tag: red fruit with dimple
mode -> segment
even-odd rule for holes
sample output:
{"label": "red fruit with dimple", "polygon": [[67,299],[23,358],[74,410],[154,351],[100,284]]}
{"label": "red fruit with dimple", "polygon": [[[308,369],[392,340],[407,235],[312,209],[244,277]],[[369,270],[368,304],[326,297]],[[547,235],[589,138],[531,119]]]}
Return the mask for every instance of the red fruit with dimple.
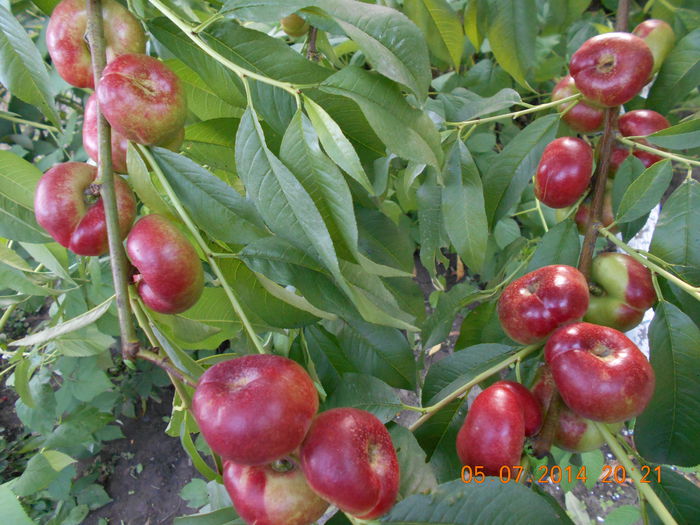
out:
{"label": "red fruit with dimple", "polygon": [[187,112],[185,92],[179,79],[167,66],[155,58],[146,55],[134,54],[126,54],[118,57],[104,69],[97,91],[101,111],[112,127],[128,139],[141,144],[150,145],[167,143],[180,133],[185,121]]}
{"label": "red fruit with dimple", "polygon": [[141,218],[134,226],[127,239],[126,246],[127,255],[139,273],[135,277],[138,293],[145,304],[156,312],[171,314],[183,312],[195,304],[203,292],[204,279],[202,266],[196,251],[188,239],[176,226],[163,216],[152,214]]}
{"label": "red fruit with dimple", "polygon": [[379,419],[369,412],[353,408],[335,408],[319,414],[315,419],[301,447],[301,462],[303,471],[309,484],[315,492],[344,511],[361,519],[374,519],[388,512],[396,501],[399,485],[399,469],[398,460],[389,433]]}
{"label": "red fruit with dimple", "polygon": [[[94,88],[94,80],[91,61],[91,53],[85,37],[87,29],[87,17],[86,2],[82,0],[63,0],[55,6],[48,23],[46,31],[46,45],[53,64],[62,78],[71,85],[82,88]],[[107,63],[111,62],[115,57],[127,53],[145,53],[146,37],[138,20],[124,7],[119,2],[112,0],[102,0],[102,9]]]}
{"label": "red fruit with dimple", "polygon": [[573,267],[565,265],[550,265],[526,274],[508,285],[503,292],[498,302],[498,316],[504,330],[510,338],[523,344],[531,344],[542,341],[557,328],[567,323],[580,320],[586,312],[589,301],[588,283],[582,273]]}
{"label": "red fruit with dimple", "polygon": [[[621,115],[618,120],[618,128],[623,136],[646,136],[670,127],[669,121],[662,115],[652,110],[634,110]],[[641,150],[635,149],[633,153],[644,165],[647,168],[659,161],[663,160],[663,157]],[[635,139],[640,143],[646,145],[651,145],[646,139]]]}
{"label": "red fruit with dimple", "polygon": [[654,371],[645,356],[633,342],[622,333],[612,328],[581,322],[562,327],[550,336],[545,347],[544,357],[551,370],[556,385],[565,403],[578,415],[596,421],[612,423],[628,420],[642,413],[653,395],[655,384]]}
{"label": "red fruit with dimple", "polygon": [[546,205],[553,208],[564,208],[572,205],[581,197],[589,185],[593,169],[593,150],[587,143],[580,139],[571,137],[562,137],[554,140],[546,146],[538,166],[535,178],[535,196]]}
{"label": "red fruit with dimple", "polygon": [[[562,118],[573,130],[583,133],[590,133],[601,129],[603,124],[604,110],[588,103],[585,99],[558,105],[557,109],[562,114]],[[560,100],[571,96],[580,93],[576,87],[572,75],[567,75],[557,83],[552,92],[552,101]]]}
{"label": "red fruit with dimple", "polygon": [[319,497],[309,486],[297,462],[289,457],[269,465],[255,466],[243,466],[230,461],[224,463],[223,482],[239,516],[249,525],[308,525],[319,519],[329,507],[329,503]]}
{"label": "red fruit with dimple", "polygon": [[318,409],[318,399],[313,382],[306,371],[296,362],[281,356],[265,354],[261,355],[248,355],[218,363],[210,368],[200,377],[192,400],[192,410],[203,437],[214,452],[240,465],[265,465],[287,456],[296,450],[302,442]]}
{"label": "red fruit with dimple", "polygon": [[653,56],[651,50],[642,39],[629,33],[611,32],[590,38],[572,55],[569,67],[570,73],[579,91],[592,103],[605,107],[613,107],[626,103],[639,93],[646,83],[651,73],[653,65]]}
{"label": "red fruit with dimple", "polygon": [[[79,255],[90,256],[102,255],[108,252],[108,241],[103,202],[100,197],[91,205],[86,200],[85,192],[97,177],[97,168],[88,164],[75,162],[68,162],[56,165],[45,173],[40,179],[35,192],[34,208],[37,221],[58,243]],[[124,180],[117,176],[115,180],[119,226],[122,240],[128,234],[136,214],[136,201],[132,191]]]}
{"label": "red fruit with dimple", "polygon": [[492,476],[499,475],[501,467],[519,465],[526,435],[534,434],[541,426],[541,410],[537,401],[527,389],[516,383],[501,381],[487,388],[476,397],[458,434],[456,442],[457,453],[463,465],[483,468],[484,474]]}

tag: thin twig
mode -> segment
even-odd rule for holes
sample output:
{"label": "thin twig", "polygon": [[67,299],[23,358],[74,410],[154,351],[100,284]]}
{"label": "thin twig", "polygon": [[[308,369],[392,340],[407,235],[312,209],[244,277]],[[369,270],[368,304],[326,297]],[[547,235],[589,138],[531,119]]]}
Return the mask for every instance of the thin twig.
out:
{"label": "thin twig", "polygon": [[[121,240],[111,155],[111,135],[109,126],[102,114],[98,112],[98,131],[99,157],[97,182],[102,183],[101,191],[107,228],[108,242],[120,329],[123,359],[132,360],[138,348],[138,341],[132,319],[128,301],[128,265]],[[87,0],[88,36],[92,59],[92,67],[96,88],[106,63],[106,57],[101,0]]]}
{"label": "thin twig", "polygon": [[306,55],[307,59],[314,61],[319,61],[319,55],[316,46],[316,42],[318,30],[316,27],[312,26],[309,31],[308,44]]}
{"label": "thin twig", "polygon": [[192,378],[174,366],[167,356],[162,356],[157,353],[159,347],[154,347],[153,349],[149,350],[140,349],[135,355],[135,357],[148,361],[161,368],[169,374],[175,377],[183,383],[193,388],[196,388],[197,384]]}

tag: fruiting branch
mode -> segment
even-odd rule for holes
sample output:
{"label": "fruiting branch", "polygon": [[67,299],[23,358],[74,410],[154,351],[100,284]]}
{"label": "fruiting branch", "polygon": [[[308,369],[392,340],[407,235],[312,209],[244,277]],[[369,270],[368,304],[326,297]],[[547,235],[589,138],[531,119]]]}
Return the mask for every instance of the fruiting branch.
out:
{"label": "fruiting branch", "polygon": [[599,231],[601,235],[620,248],[633,258],[653,272],[663,277],[685,291],[697,300],[700,300],[700,287],[695,287],[686,282],[640,254],[640,253],[619,239],[615,235],[605,228],[600,227]]}
{"label": "fruiting branch", "polygon": [[451,402],[463,395],[476,385],[514,363],[533,353],[541,347],[541,344],[533,344],[525,347],[509,357],[479,374],[434,405],[425,408],[426,413],[409,427],[409,431],[414,431],[429,419],[437,412]]}
{"label": "fruiting branch", "polygon": [[228,283],[216,259],[215,255],[211,250],[201,235],[196,225],[189,216],[157,163],[151,154],[148,148],[141,145],[137,145],[138,150],[146,159],[152,167],[172,204],[200,247],[226,294],[236,314],[241,321],[252,343],[260,354],[266,353],[251,323],[232,289]]}
{"label": "fruiting branch", "polygon": [[700,161],[695,160],[679,155],[674,154],[657,148],[634,141],[627,137],[619,136],[615,138],[620,142],[635,149],[651,153],[658,156],[666,158],[691,166],[700,166]]}
{"label": "fruiting branch", "polygon": [[514,112],[484,118],[480,118],[459,122],[447,122],[444,124],[462,129],[467,126],[476,125],[506,119],[514,119],[524,115],[541,111],[578,100],[583,96],[579,93],[562,99],[534,106]]}
{"label": "fruiting branch", "polygon": [[[121,239],[111,154],[111,130],[105,118],[99,113],[98,118],[98,135],[99,151],[98,174],[95,182],[101,184],[101,192],[104,208],[113,281],[115,290],[121,339],[122,353],[125,360],[133,360],[138,348],[138,342],[128,302],[128,265]],[[106,55],[101,0],[86,0],[88,26],[87,30],[92,60],[92,67],[96,88],[106,63]]]}
{"label": "fruiting branch", "polygon": [[596,422],[595,425],[599,432],[605,439],[608,445],[620,463],[624,468],[626,473],[631,477],[638,490],[644,497],[654,510],[663,523],[667,525],[678,525],[676,521],[648,483],[643,483],[639,468],[637,470],[617,440],[610,432],[605,424]]}

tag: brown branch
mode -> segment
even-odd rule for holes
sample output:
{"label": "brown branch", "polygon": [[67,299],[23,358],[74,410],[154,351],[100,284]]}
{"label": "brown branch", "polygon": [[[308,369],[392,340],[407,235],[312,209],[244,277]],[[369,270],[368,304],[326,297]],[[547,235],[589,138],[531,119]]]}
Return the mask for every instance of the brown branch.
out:
{"label": "brown branch", "polygon": [[619,0],[616,15],[616,19],[615,30],[625,32],[627,31],[630,4],[629,0]]}
{"label": "brown branch", "polygon": [[543,458],[549,453],[557,430],[559,417],[563,401],[558,391],[555,389],[549,404],[549,407],[545,415],[545,419],[542,428],[533,440],[533,453],[538,458]]}
{"label": "brown branch", "polygon": [[[98,133],[99,155],[97,182],[101,183],[101,194],[103,201],[108,238],[108,242],[120,329],[123,359],[132,360],[138,349],[138,341],[132,320],[128,300],[128,266],[121,239],[112,165],[111,148],[111,131],[106,119],[98,112]],[[87,31],[91,54],[94,82],[96,89],[106,62],[106,55],[101,0],[86,0],[88,26]]]}
{"label": "brown branch", "polygon": [[309,31],[308,46],[306,54],[306,58],[310,60],[317,61],[319,60],[319,54],[316,47],[316,43],[318,30],[316,27],[312,26]]}

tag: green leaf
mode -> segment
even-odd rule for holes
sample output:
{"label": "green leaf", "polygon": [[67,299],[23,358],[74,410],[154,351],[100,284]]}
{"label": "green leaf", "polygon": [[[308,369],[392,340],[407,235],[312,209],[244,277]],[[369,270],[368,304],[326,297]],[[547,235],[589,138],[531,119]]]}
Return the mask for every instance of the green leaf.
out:
{"label": "green leaf", "polygon": [[218,118],[196,123],[187,126],[185,131],[184,154],[207,169],[218,169],[233,173],[235,172],[235,162],[233,152],[235,144],[235,136],[239,120],[230,118]]}
{"label": "green leaf", "polygon": [[656,377],[654,396],[644,412],[637,418],[635,428],[635,443],[642,456],[653,462],[689,466],[700,464],[700,445],[697,440],[700,430],[700,421],[697,417],[700,406],[700,373],[700,348],[696,345],[700,338],[700,330],[687,315],[670,303],[662,302],[656,309],[655,316],[649,328],[649,337],[651,361]]}
{"label": "green leaf", "polygon": [[174,521],[174,525],[244,525],[245,523],[242,518],[239,518],[233,508],[229,507],[216,510],[211,512],[207,512],[186,516],[177,517]]}
{"label": "green leaf", "polygon": [[204,368],[195,361],[191,356],[178,346],[172,343],[169,339],[156,323],[150,322],[150,326],[158,342],[160,347],[170,359],[177,369],[187,372],[196,379],[204,372]]}
{"label": "green leaf", "polygon": [[693,89],[700,85],[700,27],[685,35],[676,45],[665,59],[657,77],[653,84],[647,100],[647,107],[653,109],[662,114],[666,114]]}
{"label": "green leaf", "polygon": [[490,165],[484,176],[484,191],[487,217],[490,225],[494,224],[508,213],[510,209],[518,203],[524,190],[535,173],[538,164],[545,146],[554,139],[559,123],[559,115],[550,115],[539,118],[529,125],[512,140],[508,144]]}
{"label": "green leaf", "polygon": [[700,146],[700,119],[695,119],[680,123],[647,136],[646,140],[656,146],[665,148],[678,150],[695,148]]}
{"label": "green leaf", "polygon": [[457,141],[448,156],[444,169],[444,186],[442,190],[442,211],[444,215],[444,223],[447,234],[459,255],[472,273],[480,273],[485,259],[488,236],[488,224],[485,210],[483,188],[478,169],[466,147],[461,141]]}
{"label": "green leaf", "polygon": [[537,20],[537,8],[535,0],[522,0],[514,2],[510,0],[488,0],[488,27],[486,33],[491,48],[499,64],[520,84],[526,88],[531,89],[526,79],[534,64],[536,38],[538,25]]}
{"label": "green leaf", "polygon": [[35,402],[32,395],[29,383],[33,369],[31,361],[28,357],[20,356],[20,360],[14,370],[14,379],[13,384],[16,391],[24,403],[26,405],[31,408],[35,408]]}
{"label": "green leaf", "polygon": [[457,454],[455,445],[458,432],[464,422],[467,406],[466,397],[451,402],[442,408],[415,431],[415,435],[422,448],[428,455],[430,464],[439,482],[454,480],[460,476],[461,462]]}
{"label": "green leaf", "polygon": [[477,289],[472,283],[467,282],[463,282],[454,286],[447,292],[440,294],[437,304],[434,309],[433,313],[428,317],[422,327],[423,348],[429,349],[447,339],[458,312],[462,309],[484,297],[484,293]]}
{"label": "green leaf", "polygon": [[[667,466],[662,466],[660,471],[661,483],[652,482],[651,487],[661,500],[664,505],[670,512],[679,525],[691,525],[700,522],[700,489],[678,472]],[[654,525],[660,525],[664,522],[653,512],[653,508],[649,506],[649,513],[650,523]],[[649,478],[655,478],[657,474],[653,470]]]}
{"label": "green leaf", "polygon": [[26,102],[39,108],[44,115],[56,126],[60,126],[60,119],[56,110],[54,99],[55,94],[51,89],[52,84],[45,64],[38,50],[17,19],[4,7],[0,5],[0,82],[14,95]]}
{"label": "green leaf", "polygon": [[534,254],[527,267],[527,273],[550,264],[563,264],[576,267],[578,260],[580,248],[580,243],[579,236],[576,224],[571,219],[560,223],[549,230],[542,238]]}
{"label": "green leaf", "polygon": [[515,90],[508,88],[504,88],[491,97],[482,97],[473,92],[463,88],[459,87],[448,93],[439,93],[437,99],[444,103],[446,120],[453,122],[458,122],[470,120],[486,115],[500,111],[522,102],[520,95]]}
{"label": "green leaf", "polygon": [[3,510],[3,518],[8,523],[15,525],[33,525],[35,522],[31,520],[22,506],[16,495],[13,494],[8,484],[0,485],[0,506]]}
{"label": "green leaf", "polygon": [[387,383],[392,387],[410,389],[414,388],[416,383],[416,367],[412,351],[404,334],[397,329],[374,325],[362,321],[350,320],[343,327],[337,335],[340,347],[347,358],[360,372],[377,377]]}
{"label": "green leaf", "polygon": [[55,348],[62,355],[74,357],[87,357],[101,354],[105,354],[114,342],[114,338],[99,331],[95,325],[90,325],[62,335],[54,339]]}
{"label": "green leaf", "polygon": [[667,159],[654,164],[644,171],[627,189],[618,207],[616,218],[617,223],[626,223],[642,217],[658,204],[671,181],[673,173],[671,161]]}
{"label": "green leaf", "polygon": [[404,499],[413,494],[424,493],[434,490],[437,486],[437,482],[434,472],[426,460],[426,454],[421,448],[413,433],[404,427],[396,424],[390,424],[389,430],[399,462],[400,474],[399,498]]}
{"label": "green leaf", "polygon": [[430,367],[426,376],[422,396],[424,407],[437,403],[459,387],[472,380],[478,375],[511,356],[516,351],[513,347],[497,344],[480,344],[457,352],[437,362]]}
{"label": "green leaf", "polygon": [[60,472],[69,465],[75,462],[75,460],[58,451],[50,450],[45,450],[31,457],[25,469],[21,476],[12,480],[10,483],[2,486],[9,486],[16,495],[22,497],[29,496],[35,494],[49,486],[53,480],[57,478]]}
{"label": "green leaf", "polygon": [[661,211],[652,239],[650,250],[652,254],[673,265],[681,277],[696,286],[700,285],[700,184],[694,181],[688,181],[675,190],[665,203]]}
{"label": "green leaf", "polygon": [[459,68],[464,47],[465,36],[459,18],[446,0],[419,0],[405,3],[404,8],[408,16],[421,30],[427,42],[430,52],[440,60],[451,64],[455,69]]}
{"label": "green leaf", "polygon": [[445,218],[442,208],[442,201],[443,189],[436,183],[434,169],[430,177],[417,189],[418,213],[418,222],[420,238],[420,260],[433,276],[436,272],[436,259],[439,249],[446,243],[445,226]]}
{"label": "green leaf", "polygon": [[25,337],[10,343],[10,346],[31,346],[45,343],[62,335],[87,326],[91,325],[104,315],[110,307],[114,297],[110,297],[108,300],[88,311],[74,318]]}
{"label": "green leaf", "polygon": [[347,97],[355,101],[360,107],[373,129],[390,150],[406,159],[439,167],[441,163],[442,154],[438,132],[427,114],[414,108],[407,103],[396,85],[384,77],[355,67],[348,67],[331,76],[320,86],[323,91]]}
{"label": "green leaf", "polygon": [[502,483],[499,479],[488,478],[482,483],[464,483],[460,479],[440,485],[428,495],[414,495],[400,502],[382,519],[382,523],[389,523],[399,525],[425,525],[429,524],[450,525],[492,525],[497,523],[501,525],[556,525],[572,523],[562,508],[557,511],[543,498],[524,485],[517,483]]}
{"label": "green leaf", "polygon": [[152,179],[147,165],[132,142],[129,142],[127,149],[127,169],[129,176],[129,181],[135,192],[143,203],[151,212],[160,214],[174,221],[178,221],[178,218],[170,206],[161,196]]}
{"label": "green leaf", "polygon": [[324,108],[305,96],[304,103],[306,111],[318,135],[322,145],[328,156],[332,159],[350,176],[372,195],[374,191],[355,150],[338,125],[325,110]]}
{"label": "green leaf", "polygon": [[42,174],[36,167],[13,153],[6,151],[0,151],[0,236],[18,241],[38,243],[48,243],[51,239],[37,223],[34,214],[33,208],[35,188]]}
{"label": "green leaf", "polygon": [[151,152],[166,178],[194,221],[211,236],[222,241],[237,244],[245,244],[267,235],[261,219],[255,209],[254,205],[243,197],[235,190],[220,179],[186,157],[162,148],[152,148]]}
{"label": "green leaf", "polygon": [[488,13],[488,8],[486,5],[486,0],[472,0],[467,3],[464,13],[464,32],[477,52],[479,51],[483,42],[487,25]]}
{"label": "green leaf", "polygon": [[395,390],[378,378],[362,374],[344,373],[338,386],[325,402],[323,408],[325,410],[338,407],[352,407],[364,410],[372,413],[384,423],[392,420],[402,409],[402,404]]}

